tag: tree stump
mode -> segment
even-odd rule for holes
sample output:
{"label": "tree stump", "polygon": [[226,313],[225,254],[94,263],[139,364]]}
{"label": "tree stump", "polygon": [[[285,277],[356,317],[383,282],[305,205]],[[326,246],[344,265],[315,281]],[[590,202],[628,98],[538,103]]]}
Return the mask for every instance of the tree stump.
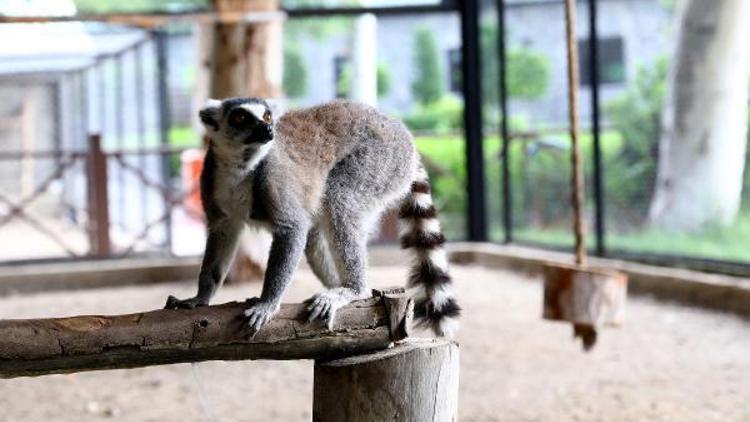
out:
{"label": "tree stump", "polygon": [[456,343],[441,339],[437,340],[408,341],[380,352],[325,362],[317,361],[314,370],[314,388],[313,421],[320,422],[356,421],[360,422],[375,421],[457,421],[459,373],[459,351]]}
{"label": "tree stump", "polygon": [[607,269],[598,269],[554,263],[547,263],[544,268],[544,305],[543,318],[553,320],[568,321],[573,323],[575,337],[582,337],[584,349],[589,350],[596,343],[597,329],[606,326],[619,325],[624,321],[627,283],[627,277],[623,272]]}

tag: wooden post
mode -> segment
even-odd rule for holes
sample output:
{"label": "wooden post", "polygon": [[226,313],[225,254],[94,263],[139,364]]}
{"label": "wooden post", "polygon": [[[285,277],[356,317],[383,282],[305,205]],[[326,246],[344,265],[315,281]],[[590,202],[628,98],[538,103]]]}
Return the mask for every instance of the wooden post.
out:
{"label": "wooden post", "polygon": [[243,312],[248,305],[237,302],[188,310],[163,310],[116,316],[80,316],[65,318],[22,320],[0,320],[0,378],[6,378],[105,369],[118,369],[175,363],[215,360],[266,359],[331,359],[385,349],[393,342],[403,339],[407,333],[404,329],[412,311],[411,300],[402,293],[376,292],[373,298],[355,302],[339,310],[332,331],[319,321],[307,322],[307,304],[283,304],[277,315],[257,333],[249,331]]}
{"label": "wooden post", "polygon": [[111,253],[108,193],[107,157],[102,153],[100,134],[93,134],[89,136],[89,147],[87,161],[87,177],[89,224],[88,230],[90,250],[88,254],[98,256],[107,256]]}
{"label": "wooden post", "polygon": [[326,362],[316,361],[314,371],[313,421],[318,422],[421,421],[456,421],[458,417],[459,351],[457,343],[441,339],[416,342],[408,341],[386,350],[367,355],[357,356]]}
{"label": "wooden post", "polygon": [[[219,18],[217,22],[199,25],[199,68],[202,74],[196,87],[195,106],[201,108],[207,98],[223,99],[228,97],[247,96],[274,99],[281,97],[282,91],[283,56],[282,41],[282,18],[279,0],[212,0],[213,7]],[[266,268],[267,252],[270,247],[270,237],[246,232],[243,236],[240,247],[227,277],[227,282],[261,279]],[[256,19],[249,21],[226,18],[238,15],[256,15]],[[209,141],[204,136],[204,144]]]}

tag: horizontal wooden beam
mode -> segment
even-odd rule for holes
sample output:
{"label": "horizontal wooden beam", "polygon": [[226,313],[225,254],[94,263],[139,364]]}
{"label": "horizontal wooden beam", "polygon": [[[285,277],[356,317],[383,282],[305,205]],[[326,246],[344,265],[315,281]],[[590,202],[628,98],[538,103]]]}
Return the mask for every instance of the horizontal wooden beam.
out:
{"label": "horizontal wooden beam", "polygon": [[206,11],[189,11],[185,12],[161,12],[82,14],[66,16],[14,16],[0,15],[0,24],[7,23],[45,23],[68,22],[100,22],[134,26],[146,28],[155,28],[169,24],[184,22],[195,23],[260,23],[286,19],[286,13],[279,11],[219,12]]}
{"label": "horizontal wooden beam", "polygon": [[376,292],[373,298],[355,302],[338,311],[332,330],[328,330],[322,322],[306,323],[306,304],[283,304],[273,320],[256,333],[249,332],[243,313],[247,304],[235,302],[189,310],[161,310],[117,316],[82,316],[48,319],[0,320],[0,378],[6,378],[107,369],[115,369],[212,360],[285,359],[331,359],[386,349],[392,342],[406,337],[412,309],[411,300],[400,291]]}

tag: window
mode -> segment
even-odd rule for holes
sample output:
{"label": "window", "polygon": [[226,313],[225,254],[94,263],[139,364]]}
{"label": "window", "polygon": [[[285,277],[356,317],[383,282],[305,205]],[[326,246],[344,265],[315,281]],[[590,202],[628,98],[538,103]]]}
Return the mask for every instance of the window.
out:
{"label": "window", "polygon": [[344,55],[338,55],[334,57],[334,82],[335,86],[336,98],[345,98],[349,95],[346,89],[346,83],[342,81],[346,69],[349,62],[348,56]]}
{"label": "window", "polygon": [[[624,43],[622,37],[613,37],[611,38],[600,38],[598,44],[598,73],[600,83],[625,83]],[[589,39],[578,41],[579,57],[580,82],[582,86],[591,86],[591,76],[589,66],[590,55],[589,46]]]}
{"label": "window", "polygon": [[462,93],[462,65],[461,48],[448,49],[449,86],[450,92]]}

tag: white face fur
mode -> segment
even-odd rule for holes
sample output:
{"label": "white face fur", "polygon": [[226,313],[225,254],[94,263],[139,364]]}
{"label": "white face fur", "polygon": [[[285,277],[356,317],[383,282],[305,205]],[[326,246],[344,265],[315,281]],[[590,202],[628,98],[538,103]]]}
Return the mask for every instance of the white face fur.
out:
{"label": "white face fur", "polygon": [[255,116],[259,121],[264,121],[264,116],[267,110],[265,106],[261,104],[244,104],[240,106],[247,110]]}
{"label": "white face fur", "polygon": [[270,110],[262,100],[238,98],[233,98],[222,101],[213,99],[208,100],[200,112],[201,120],[206,128],[208,134],[212,140],[211,144],[215,153],[234,162],[242,162],[242,168],[253,168],[267,153],[271,148],[273,136],[273,123]]}

